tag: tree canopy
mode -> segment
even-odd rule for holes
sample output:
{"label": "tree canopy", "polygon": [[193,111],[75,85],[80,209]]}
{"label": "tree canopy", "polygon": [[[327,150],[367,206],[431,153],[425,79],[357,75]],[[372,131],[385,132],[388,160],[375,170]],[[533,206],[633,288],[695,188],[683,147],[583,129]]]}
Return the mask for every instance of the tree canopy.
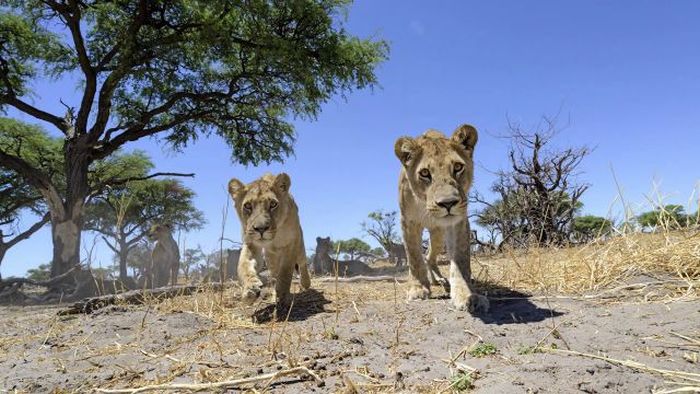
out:
{"label": "tree canopy", "polygon": [[369,252],[371,249],[370,245],[358,238],[351,238],[347,240],[338,240],[333,242],[332,250],[339,250],[339,252],[345,254],[349,260],[353,260],[357,257],[358,253],[365,252]]}
{"label": "tree canopy", "polygon": [[650,229],[654,230],[660,227],[666,229],[677,229],[681,227],[685,227],[696,222],[697,214],[693,215],[688,215],[685,213],[685,209],[682,205],[670,204],[639,214],[636,219],[638,224],[644,229]]}
{"label": "tree canopy", "polygon": [[573,236],[577,242],[588,242],[596,238],[609,235],[613,228],[613,222],[605,218],[593,215],[585,215],[585,216],[574,217],[573,228]]}

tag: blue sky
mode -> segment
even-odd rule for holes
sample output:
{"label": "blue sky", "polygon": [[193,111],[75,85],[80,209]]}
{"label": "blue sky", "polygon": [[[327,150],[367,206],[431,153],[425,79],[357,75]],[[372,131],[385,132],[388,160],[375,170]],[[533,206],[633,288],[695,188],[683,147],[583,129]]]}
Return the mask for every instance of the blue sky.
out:
{"label": "blue sky", "polygon": [[[232,176],[248,182],[268,171],[290,173],[293,193],[298,202],[308,250],[314,247],[316,235],[336,238],[361,237],[360,223],[372,209],[397,210],[397,177],[400,166],[393,153],[393,143],[400,135],[416,135],[431,127],[450,133],[459,123],[472,123],[481,132],[476,151],[476,189],[486,193],[495,171],[506,166],[508,143],[496,137],[505,131],[508,118],[534,127],[542,115],[560,114],[570,121],[557,140],[559,146],[586,144],[596,149],[583,163],[580,179],[592,185],[583,198],[585,213],[617,216],[622,208],[615,202],[618,192],[611,172],[613,168],[627,199],[636,210],[646,210],[656,182],[667,201],[687,205],[700,181],[700,46],[700,3],[693,1],[656,2],[652,1],[514,1],[470,2],[374,1],[357,1],[348,12],[347,30],[362,37],[382,37],[391,43],[390,59],[378,69],[380,88],[352,93],[346,101],[338,97],[326,104],[317,120],[295,122],[298,137],[294,155],[284,163],[252,168],[230,164],[228,147],[218,139],[202,139],[181,153],[173,153],[153,138],[133,143],[126,149],[142,149],[151,154],[159,171],[196,172],[196,178],[183,181],[197,192],[196,204],[210,221],[202,231],[185,235],[188,248],[200,243],[206,252],[218,248],[223,208],[228,198],[224,187]],[[0,268],[3,276],[24,274],[28,268],[51,260],[49,228],[11,250]],[[79,103],[75,80],[36,84],[34,104],[61,113],[58,100]],[[229,210],[225,237],[240,240],[238,218]],[[97,243],[95,257],[105,266],[112,261],[106,246]],[[83,244],[92,244],[88,235]]]}

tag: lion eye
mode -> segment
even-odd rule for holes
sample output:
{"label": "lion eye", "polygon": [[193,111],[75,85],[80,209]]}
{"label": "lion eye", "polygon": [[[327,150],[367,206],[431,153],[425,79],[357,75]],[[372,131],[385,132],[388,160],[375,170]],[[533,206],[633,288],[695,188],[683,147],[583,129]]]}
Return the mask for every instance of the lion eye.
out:
{"label": "lion eye", "polygon": [[464,169],[464,165],[461,163],[455,163],[454,166],[453,170],[455,174],[459,173]]}
{"label": "lion eye", "polygon": [[424,178],[429,179],[431,175],[429,170],[427,169],[422,169],[421,171],[420,169],[419,175]]}
{"label": "lion eye", "polygon": [[274,200],[273,199],[270,203],[270,207],[271,209],[275,209],[278,205],[278,202]]}
{"label": "lion eye", "polygon": [[252,209],[252,204],[248,202],[246,202],[243,206],[244,209],[248,211],[251,211]]}

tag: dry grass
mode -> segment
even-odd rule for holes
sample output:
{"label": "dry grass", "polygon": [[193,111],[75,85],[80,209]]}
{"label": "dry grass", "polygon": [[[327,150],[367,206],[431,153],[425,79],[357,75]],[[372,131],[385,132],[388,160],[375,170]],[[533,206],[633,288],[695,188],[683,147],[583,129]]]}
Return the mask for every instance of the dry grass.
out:
{"label": "dry grass", "polygon": [[665,279],[676,279],[673,291],[667,295],[677,298],[681,296],[695,297],[699,295],[697,287],[700,283],[700,230],[655,233],[651,234],[638,233],[628,234],[594,242],[587,245],[567,248],[531,248],[527,252],[517,251],[507,251],[500,255],[491,257],[477,257],[473,269],[477,279],[490,285],[536,293],[579,295],[625,284],[640,276]]}

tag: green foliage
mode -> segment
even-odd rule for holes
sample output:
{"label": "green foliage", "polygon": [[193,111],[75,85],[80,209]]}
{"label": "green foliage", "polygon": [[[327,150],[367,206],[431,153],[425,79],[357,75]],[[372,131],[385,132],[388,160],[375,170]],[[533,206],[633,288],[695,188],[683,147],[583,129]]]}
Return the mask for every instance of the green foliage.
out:
{"label": "green foliage", "polygon": [[584,206],[579,200],[574,204],[569,196],[565,193],[553,192],[548,196],[549,200],[546,204],[548,213],[543,216],[542,210],[537,208],[543,204],[536,195],[521,187],[497,187],[501,198],[484,206],[477,214],[476,223],[489,231],[498,233],[506,243],[515,246],[524,246],[541,238],[544,226],[548,228],[550,240],[562,241],[569,238],[569,234],[574,230],[569,221],[569,215],[576,216]]}
{"label": "green foliage", "polygon": [[[300,0],[285,2],[252,1],[245,2],[185,0],[173,1],[87,1],[68,4],[28,0],[10,2],[0,13],[0,59],[9,63],[6,79],[0,85],[0,93],[20,97],[28,95],[31,83],[42,75],[57,77],[67,73],[84,77],[86,93],[92,94],[92,84],[102,83],[95,122],[98,131],[109,123],[124,126],[113,130],[144,135],[167,131],[166,139],[180,149],[200,135],[213,133],[222,137],[232,148],[234,161],[254,164],[279,160],[291,152],[294,135],[290,119],[316,117],[322,104],[335,94],[376,85],[375,67],[387,57],[388,48],[386,42],[355,38],[341,27],[348,2],[340,0]],[[83,49],[71,39],[75,24],[83,31]],[[107,142],[105,150],[115,147]]]}
{"label": "green foliage", "polygon": [[356,238],[351,238],[347,240],[342,240],[334,241],[332,245],[332,250],[334,251],[338,250],[351,260],[354,260],[358,252],[369,252],[371,248],[368,244],[360,239]]}
{"label": "green foliage", "polygon": [[520,355],[526,355],[541,352],[539,348],[535,346],[530,346],[524,345],[519,348],[518,347],[517,353]]}
{"label": "green foliage", "polygon": [[666,229],[675,229],[693,224],[693,215],[686,215],[684,207],[680,205],[669,204],[662,207],[659,207],[652,211],[648,211],[638,215],[636,219],[638,224],[643,228],[651,229],[655,229],[659,227]]}
{"label": "green foliage", "polygon": [[473,357],[480,358],[497,353],[497,349],[495,345],[490,343],[480,343],[480,344],[471,349],[468,353]]}
{"label": "green foliage", "polygon": [[470,390],[474,387],[472,374],[466,371],[459,371],[458,373],[451,377],[450,382],[450,388],[458,392],[466,391]]}
{"label": "green foliage", "polygon": [[[6,60],[2,70],[4,83],[0,83],[0,95],[10,94],[21,96],[28,93],[28,86],[38,74],[37,66],[43,66],[49,76],[57,76],[64,70],[72,68],[74,64],[69,47],[61,43],[59,35],[50,31],[44,26],[35,22],[30,16],[4,12],[0,9],[0,58]],[[14,2],[16,6],[22,2]]]}
{"label": "green foliage", "polygon": [[612,231],[613,223],[609,220],[602,217],[591,215],[584,215],[586,216],[575,217],[573,225],[573,235],[575,239],[581,242],[586,242],[598,237],[607,235]]}
{"label": "green foliage", "polygon": [[50,264],[42,264],[35,268],[29,269],[27,272],[26,277],[33,280],[38,281],[44,281],[50,278]]}

